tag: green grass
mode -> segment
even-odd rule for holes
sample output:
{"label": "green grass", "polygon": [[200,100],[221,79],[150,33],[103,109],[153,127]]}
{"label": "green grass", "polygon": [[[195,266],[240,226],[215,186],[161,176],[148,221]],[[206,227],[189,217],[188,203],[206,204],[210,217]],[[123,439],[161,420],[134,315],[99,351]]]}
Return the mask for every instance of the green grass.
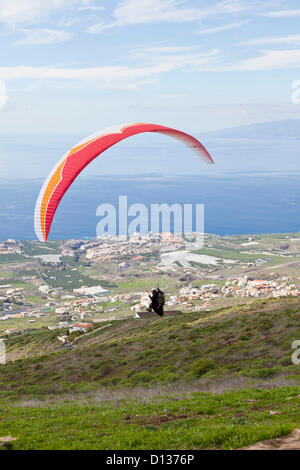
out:
{"label": "green grass", "polygon": [[3,278],[9,278],[13,276],[13,273],[11,272],[5,272],[1,271],[0,274],[0,279]]}
{"label": "green grass", "polygon": [[[0,322],[0,335],[7,329],[15,328],[19,331],[30,329],[35,329],[44,328],[51,325],[58,325],[58,320],[56,315],[49,315],[49,313],[46,317],[36,318],[31,317],[29,318],[17,319],[13,319],[7,320],[3,322]],[[29,320],[35,320],[35,323],[29,323]]]}
{"label": "green grass", "polygon": [[[9,405],[5,403],[0,403],[0,435],[9,435],[18,438],[12,445],[15,450],[78,449],[92,450],[187,449],[232,449],[242,447],[258,441],[278,437],[287,434],[300,425],[299,387],[286,387],[268,391],[254,390],[242,390],[218,395],[209,393],[194,393],[180,396],[173,394],[167,397],[153,398],[149,403],[138,400],[126,400],[97,403],[92,401],[50,402],[35,404],[26,403]],[[271,415],[269,411],[275,411],[279,414]]]}
{"label": "green grass", "polygon": [[176,288],[177,284],[176,280],[172,279],[171,277],[158,275],[156,276],[152,274],[148,278],[144,279],[138,278],[127,278],[121,281],[116,281],[119,290],[123,292],[127,292],[128,291],[132,292],[134,290],[139,291],[144,290],[142,291],[149,290],[158,285],[163,286],[163,289],[168,291],[172,290]]}
{"label": "green grass", "polygon": [[[79,288],[85,286],[89,287],[101,285],[104,288],[112,288],[116,287],[116,285],[106,280],[102,280],[94,279],[83,274],[79,271],[68,270],[60,271],[45,271],[42,273],[42,277],[45,281],[49,285],[53,288],[61,287],[65,290],[71,290]],[[51,279],[51,277],[55,277],[55,279]]]}
{"label": "green grass", "polygon": [[197,286],[203,286],[211,284],[213,284],[219,287],[223,287],[225,285],[226,281],[227,280],[221,280],[223,281],[212,279],[214,280],[201,280],[193,281],[192,280],[191,285],[196,287]]}
{"label": "green grass", "polygon": [[174,317],[125,320],[103,323],[89,336],[82,335],[74,350],[65,350],[56,338],[66,331],[50,331],[45,328],[24,335],[7,337],[6,342],[8,364],[0,366],[0,436],[10,435],[18,439],[12,443],[12,449],[121,449],[125,450],[154,449],[232,449],[242,447],[258,441],[288,434],[300,425],[300,381],[299,366],[291,364],[292,342],[300,337],[299,300],[294,298],[256,300],[247,305],[230,307],[202,313],[187,313]]}
{"label": "green grass", "polygon": [[30,260],[32,259],[19,254],[3,254],[1,255],[0,256],[0,264],[6,264],[18,262],[25,262]]}
{"label": "green grass", "polygon": [[36,241],[34,242],[25,241],[21,243],[23,248],[22,248],[24,253],[30,256],[42,255],[55,254],[59,252],[59,247],[61,243],[61,242],[52,241],[50,242],[44,243],[40,243]]}
{"label": "green grass", "polygon": [[282,256],[269,256],[269,258],[267,254],[253,254],[249,253],[241,252],[235,249],[226,247],[226,249],[210,248],[206,248],[199,250],[192,251],[194,252],[192,253],[213,256],[222,259],[230,259],[245,262],[253,262],[259,259],[268,259],[271,261],[264,263],[264,267],[296,261],[300,259],[296,257]]}
{"label": "green grass", "polygon": [[203,255],[207,255],[212,256],[223,259],[228,259],[244,261],[254,261],[258,259],[260,255],[245,253],[241,253],[237,250],[232,248],[226,247],[226,249],[210,248],[204,248],[200,250],[195,250],[191,252],[193,253]]}
{"label": "green grass", "polygon": [[[297,261],[300,261],[300,257],[298,256],[288,257],[290,256],[285,257],[279,256],[271,256],[269,257],[270,261],[263,266],[269,267],[289,263],[293,263]],[[266,255],[262,255],[262,257],[266,256],[268,259],[268,256]]]}

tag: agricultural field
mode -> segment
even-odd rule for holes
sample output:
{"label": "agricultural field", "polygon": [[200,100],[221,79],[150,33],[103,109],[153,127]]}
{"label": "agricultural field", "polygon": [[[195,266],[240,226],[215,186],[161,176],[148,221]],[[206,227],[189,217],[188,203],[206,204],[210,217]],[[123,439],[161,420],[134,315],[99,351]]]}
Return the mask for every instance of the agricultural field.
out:
{"label": "agricultural field", "polygon": [[25,256],[20,254],[1,254],[0,257],[0,265],[6,265],[12,263],[26,262],[28,261],[28,257]]}
{"label": "agricultural field", "polygon": [[42,279],[52,288],[60,288],[63,290],[68,291],[80,288],[84,286],[89,287],[96,286],[100,284],[103,288],[110,288],[116,287],[116,285],[106,280],[102,280],[94,279],[88,276],[84,275],[79,271],[71,269],[60,271],[43,271],[41,275]]}
{"label": "agricultural field", "polygon": [[121,280],[117,282],[117,287],[120,292],[145,291],[150,291],[152,287],[157,287],[157,285],[161,284],[168,293],[176,291],[177,281],[173,279],[169,276],[152,274],[143,279],[139,278],[127,279]]}
{"label": "agricultural field", "polygon": [[46,242],[48,243],[34,242],[29,242],[24,241],[22,244],[23,248],[23,252],[27,255],[31,257],[38,255],[45,255],[58,253],[60,250],[60,246],[61,242],[54,241]]}
{"label": "agricultural field", "polygon": [[6,329],[15,329],[19,331],[27,330],[29,329],[36,332],[41,328],[46,328],[49,326],[53,326],[57,324],[57,318],[55,314],[51,313],[44,317],[36,318],[32,321],[33,320],[29,318],[15,319],[9,319],[4,322],[0,322],[0,336],[5,334]]}

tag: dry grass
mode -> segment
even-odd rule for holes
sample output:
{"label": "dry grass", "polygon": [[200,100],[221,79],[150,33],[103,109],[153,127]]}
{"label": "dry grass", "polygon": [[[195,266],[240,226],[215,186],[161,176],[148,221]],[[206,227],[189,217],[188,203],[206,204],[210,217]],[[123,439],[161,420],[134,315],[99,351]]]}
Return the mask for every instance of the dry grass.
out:
{"label": "dry grass", "polygon": [[169,398],[171,400],[184,400],[192,394],[199,392],[215,394],[217,395],[238,390],[253,389],[267,390],[287,386],[297,386],[297,383],[282,376],[277,377],[267,380],[263,380],[253,386],[246,377],[238,376],[224,378],[204,379],[196,381],[190,384],[182,382],[175,385],[155,385],[150,388],[142,387],[129,388],[125,387],[112,390],[103,387],[94,392],[81,394],[75,394],[67,393],[60,396],[50,395],[41,400],[37,399],[22,400],[15,403],[19,407],[45,407],[62,403],[67,403],[87,406],[92,404],[108,402],[114,403],[117,407],[121,405],[121,402],[134,400],[140,403],[150,403],[155,399]]}

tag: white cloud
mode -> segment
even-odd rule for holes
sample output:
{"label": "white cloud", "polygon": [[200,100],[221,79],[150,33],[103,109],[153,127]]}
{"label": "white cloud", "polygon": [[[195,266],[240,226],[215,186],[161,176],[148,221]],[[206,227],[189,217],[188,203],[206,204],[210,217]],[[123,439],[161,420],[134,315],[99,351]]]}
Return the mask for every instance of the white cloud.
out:
{"label": "white cloud", "polygon": [[215,27],[203,29],[196,32],[196,34],[212,34],[216,33],[233,29],[238,28],[250,22],[250,20],[246,20],[244,21],[235,23],[227,24]]}
{"label": "white cloud", "polygon": [[[38,88],[50,86],[56,88],[66,88],[69,90],[73,88],[82,88],[112,90],[134,90],[146,86],[151,86],[157,83],[158,76],[170,71],[176,70],[177,66],[173,63],[163,64],[159,64],[141,67],[119,66],[106,66],[82,68],[69,68],[50,66],[39,67],[33,66],[0,67],[0,77],[7,81],[18,81],[25,83],[21,89],[18,86],[18,90],[31,91],[38,87]],[[29,86],[25,85],[28,80]]]}
{"label": "white cloud", "polygon": [[300,49],[295,49],[293,50],[278,50],[272,51],[268,50],[262,51],[262,55],[254,58],[245,59],[238,64],[232,67],[229,67],[228,70],[258,71],[267,70],[295,68],[300,68]]}
{"label": "white cloud", "polygon": [[45,20],[54,13],[56,13],[65,10],[71,10],[74,8],[82,6],[88,6],[93,2],[90,0],[0,0],[0,21],[10,24],[26,24],[24,23],[32,24],[39,23]]}
{"label": "white cloud", "polygon": [[173,71],[180,70],[190,67],[212,66],[214,58],[218,57],[219,50],[215,49],[203,52],[199,50],[199,46],[174,46],[168,47],[155,47],[141,48],[131,52],[130,58],[138,59],[142,65],[138,66],[122,65],[117,65],[79,68],[71,68],[52,66],[23,66],[0,67],[0,77],[4,80],[58,81],[89,82],[92,86],[118,88],[133,88],[145,84],[153,83],[158,75]]}
{"label": "white cloud", "polygon": [[157,46],[144,46],[137,48],[130,52],[130,56],[136,58],[142,59],[146,58],[161,56],[166,56],[166,55],[170,56],[174,54],[180,54],[184,53],[185,54],[193,52],[193,53],[197,52],[197,54],[201,54],[203,56],[211,55],[211,51],[201,52],[202,46],[197,45],[187,46],[161,46],[159,45]]}
{"label": "white cloud", "polygon": [[206,7],[192,7],[186,6],[186,0],[120,0],[113,13],[114,19],[111,23],[105,23],[102,21],[88,28],[89,33],[98,33],[104,30],[125,25],[154,23],[161,22],[171,22],[175,23],[192,22],[204,19],[210,16],[229,14],[235,14],[247,11],[257,4],[256,1],[230,0],[223,0]]}
{"label": "white cloud", "polygon": [[144,63],[151,64],[159,64],[169,66],[171,70],[177,70],[192,66],[193,67],[212,64],[215,58],[219,56],[220,50],[218,49],[212,49],[203,51],[201,46],[154,46],[150,47],[144,47],[138,48],[130,52],[129,57],[140,60]]}
{"label": "white cloud", "polygon": [[95,24],[90,26],[87,28],[87,32],[91,34],[97,34],[103,31],[119,25],[115,24],[116,23],[110,24],[108,24],[103,21],[100,21]]}
{"label": "white cloud", "polygon": [[279,37],[265,37],[257,38],[241,43],[244,45],[275,45],[279,44],[294,45],[300,45],[300,34],[294,34],[296,35],[291,35]]}
{"label": "white cloud", "polygon": [[276,50],[262,50],[258,56],[245,59],[231,63],[225,62],[220,50],[214,49],[205,52],[201,51],[200,46],[172,47],[165,47],[153,46],[155,47],[141,48],[131,52],[130,56],[148,63],[169,66],[171,70],[196,70],[202,72],[221,72],[244,71],[257,71],[287,69],[300,68],[300,49]]}
{"label": "white cloud", "polygon": [[273,18],[286,18],[291,17],[300,16],[300,9],[296,9],[294,10],[284,10],[272,11],[266,12],[262,14],[263,16]]}
{"label": "white cloud", "polygon": [[213,6],[205,8],[184,7],[182,1],[172,0],[122,0],[117,6],[114,12],[114,16],[117,22],[126,24],[149,23],[160,21],[180,22],[189,21],[193,21],[201,19],[213,14],[218,14],[238,12],[245,10],[245,4],[237,0],[230,0],[219,2]]}
{"label": "white cloud", "polygon": [[158,98],[164,100],[177,100],[183,98],[185,98],[187,95],[184,93],[163,93],[158,95]]}
{"label": "white cloud", "polygon": [[[53,83],[57,86],[64,86],[63,82],[72,82],[74,86],[88,86],[94,88],[113,89],[134,89],[142,85],[155,83],[158,76],[169,72],[182,71],[216,72],[257,71],[296,68],[300,68],[300,49],[294,50],[264,50],[259,56],[242,60],[235,63],[220,63],[222,57],[219,50],[215,49],[205,52],[197,50],[197,46],[181,47],[172,47],[151,47],[132,51],[131,56],[140,59],[143,65],[134,67],[129,65],[115,66],[105,66],[81,68],[70,68],[51,66],[30,66],[0,67],[0,76],[2,80],[28,80],[32,82]],[[2,107],[7,106],[6,93],[2,93]]]}
{"label": "white cloud", "polygon": [[98,11],[102,11],[106,9],[105,8],[101,6],[90,5],[90,7],[88,4],[87,6],[83,6],[78,9],[78,11],[92,11],[94,12]]}
{"label": "white cloud", "polygon": [[[124,79],[119,80],[115,78],[109,80],[93,79],[78,80],[74,79],[71,82],[70,79],[57,81],[53,80],[51,84],[51,88],[60,89],[67,89],[68,91],[82,88],[84,86],[85,89],[96,90],[136,90],[147,85],[154,85],[157,83],[157,79],[155,75],[152,77],[143,79],[139,77],[136,78]],[[45,82],[42,82],[40,87],[45,87]],[[34,84],[30,89],[35,89]],[[47,82],[47,86],[50,86],[50,82]]]}
{"label": "white cloud", "polygon": [[14,106],[13,102],[9,96],[7,95],[7,91],[6,86],[4,81],[0,80],[0,112],[3,111],[10,109]]}
{"label": "white cloud", "polygon": [[37,45],[54,44],[64,42],[72,38],[73,34],[65,31],[42,28],[37,28],[39,29],[22,30],[25,34],[24,38],[13,43],[19,45]]}
{"label": "white cloud", "polygon": [[107,84],[113,81],[120,84],[125,81],[143,79],[154,76],[161,73],[167,72],[174,69],[174,65],[170,64],[158,64],[153,66],[143,67],[115,66],[105,66],[85,68],[67,68],[51,66],[46,66],[40,67],[32,66],[0,67],[0,77],[5,80],[18,80],[22,79],[39,80],[68,80],[87,81],[91,80],[100,82],[102,81]]}

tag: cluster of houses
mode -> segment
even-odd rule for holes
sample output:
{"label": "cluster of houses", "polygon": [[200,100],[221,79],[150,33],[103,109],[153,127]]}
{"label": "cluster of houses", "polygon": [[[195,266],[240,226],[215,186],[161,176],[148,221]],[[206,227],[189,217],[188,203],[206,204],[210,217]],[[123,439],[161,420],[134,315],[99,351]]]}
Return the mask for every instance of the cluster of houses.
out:
{"label": "cluster of houses", "polygon": [[[23,288],[13,288],[9,285],[0,287],[0,302],[2,306],[1,321],[13,318],[21,318],[28,317],[39,318],[46,315],[46,311],[57,314],[58,323],[57,328],[69,326],[71,322],[86,321],[93,322],[98,314],[114,312],[119,308],[127,308],[136,312],[146,308],[149,304],[149,292],[135,292],[119,294],[112,294],[101,286],[85,287],[73,290],[73,294],[66,294],[61,290],[59,298],[55,302],[52,296],[53,292],[46,286],[39,286],[42,293],[48,296],[49,302],[42,309],[23,309],[16,310],[16,302],[23,306]],[[300,286],[292,283],[292,279],[284,277],[278,280],[259,280],[251,279],[246,276],[239,276],[227,281],[221,285],[211,283],[199,285],[182,286],[176,294],[167,296],[166,307],[180,306],[189,309],[202,310],[209,307],[209,302],[215,298],[235,296],[246,297],[254,297],[265,296],[269,297],[300,296]]]}
{"label": "cluster of houses", "polygon": [[21,244],[20,244],[13,239],[8,239],[8,240],[0,242],[0,255],[11,254],[21,254],[22,252],[22,248]]}
{"label": "cluster of houses", "polygon": [[[245,297],[260,297],[258,296],[271,297],[300,296],[300,285],[291,283],[291,278],[284,277],[277,281],[271,280],[256,280],[250,279],[246,276],[239,277],[226,281],[225,285],[207,284],[196,286],[193,285],[182,287],[179,291],[178,295],[169,295],[166,303],[167,307],[181,306],[187,309],[200,310],[208,309],[210,306],[209,301],[219,297],[232,297],[236,296]],[[149,302],[148,293],[141,293],[140,303],[132,307],[133,310],[138,310],[148,306]],[[205,302],[200,304],[199,301]]]}
{"label": "cluster of houses", "polygon": [[65,256],[74,256],[80,254],[84,254],[85,258],[94,262],[103,262],[114,261],[122,259],[129,259],[133,261],[141,261],[147,258],[144,256],[152,253],[154,247],[163,247],[169,245],[177,249],[183,247],[183,243],[182,239],[175,236],[171,233],[155,234],[141,234],[139,233],[128,236],[110,236],[89,242],[74,240],[67,242],[63,249],[62,254]]}
{"label": "cluster of houses", "polygon": [[300,296],[300,285],[290,283],[292,278],[284,277],[279,280],[256,280],[250,279],[246,276],[236,278],[231,281],[228,281],[222,289],[222,294],[226,296],[235,295],[233,296],[250,297],[268,296],[271,297]]}
{"label": "cluster of houses", "polygon": [[[48,329],[69,328],[70,333],[76,331],[86,332],[98,321],[102,321],[102,314],[113,311],[116,318],[119,309],[125,315],[145,309],[149,304],[149,292],[135,292],[119,294],[114,294],[100,285],[91,287],[85,286],[66,292],[62,287],[54,289],[47,284],[47,279],[43,277],[44,283],[38,287],[38,281],[34,282],[37,292],[33,295],[40,295],[45,305],[39,308],[35,308],[31,305],[25,305],[26,293],[22,287],[15,287],[11,278],[2,278],[0,288],[0,320],[28,318],[28,323],[33,323],[39,318],[49,314],[56,315],[57,324]],[[47,255],[42,255],[42,262],[48,264],[62,264],[60,259],[61,255],[76,257],[83,255],[87,261],[112,261],[117,263],[120,275],[135,262],[146,260],[155,247],[161,253],[161,257],[176,253],[182,254],[183,243],[182,239],[171,234],[150,234],[145,235],[135,234],[129,237],[109,237],[105,239],[89,240],[69,240],[62,246],[60,255]],[[195,311],[209,309],[211,300],[222,297],[256,297],[263,296],[267,297],[300,296],[300,285],[295,284],[291,278],[268,276],[269,280],[261,279],[253,279],[246,276],[237,276],[231,279],[225,280],[221,283],[207,281],[186,285],[192,278],[179,287],[178,292],[166,296],[166,309],[178,306],[182,310],[191,310]],[[0,254],[13,253],[22,253],[22,246],[14,240],[9,240],[0,243]],[[29,269],[28,276],[23,276],[23,281],[36,279],[40,276],[32,276]],[[49,279],[56,279],[55,272],[50,271]],[[201,261],[212,262],[212,257]],[[64,269],[63,265],[57,269]]]}
{"label": "cluster of houses", "polygon": [[292,278],[284,277],[277,281],[273,280],[256,280],[250,279],[246,276],[238,276],[239,277],[226,281],[224,286],[220,286],[213,284],[207,284],[199,286],[182,287],[179,292],[179,296],[171,296],[167,302],[168,306],[182,305],[191,308],[202,309],[207,307],[210,305],[206,303],[199,306],[195,305],[194,301],[203,300],[207,302],[219,297],[228,297],[232,296],[249,297],[258,297],[260,296],[271,297],[300,296],[300,285],[290,283]]}
{"label": "cluster of houses", "polygon": [[[24,288],[18,287],[14,287],[9,284],[2,284],[0,287],[0,312],[4,314],[13,310],[16,306],[20,306],[24,305]],[[0,315],[0,322],[2,318]]]}

